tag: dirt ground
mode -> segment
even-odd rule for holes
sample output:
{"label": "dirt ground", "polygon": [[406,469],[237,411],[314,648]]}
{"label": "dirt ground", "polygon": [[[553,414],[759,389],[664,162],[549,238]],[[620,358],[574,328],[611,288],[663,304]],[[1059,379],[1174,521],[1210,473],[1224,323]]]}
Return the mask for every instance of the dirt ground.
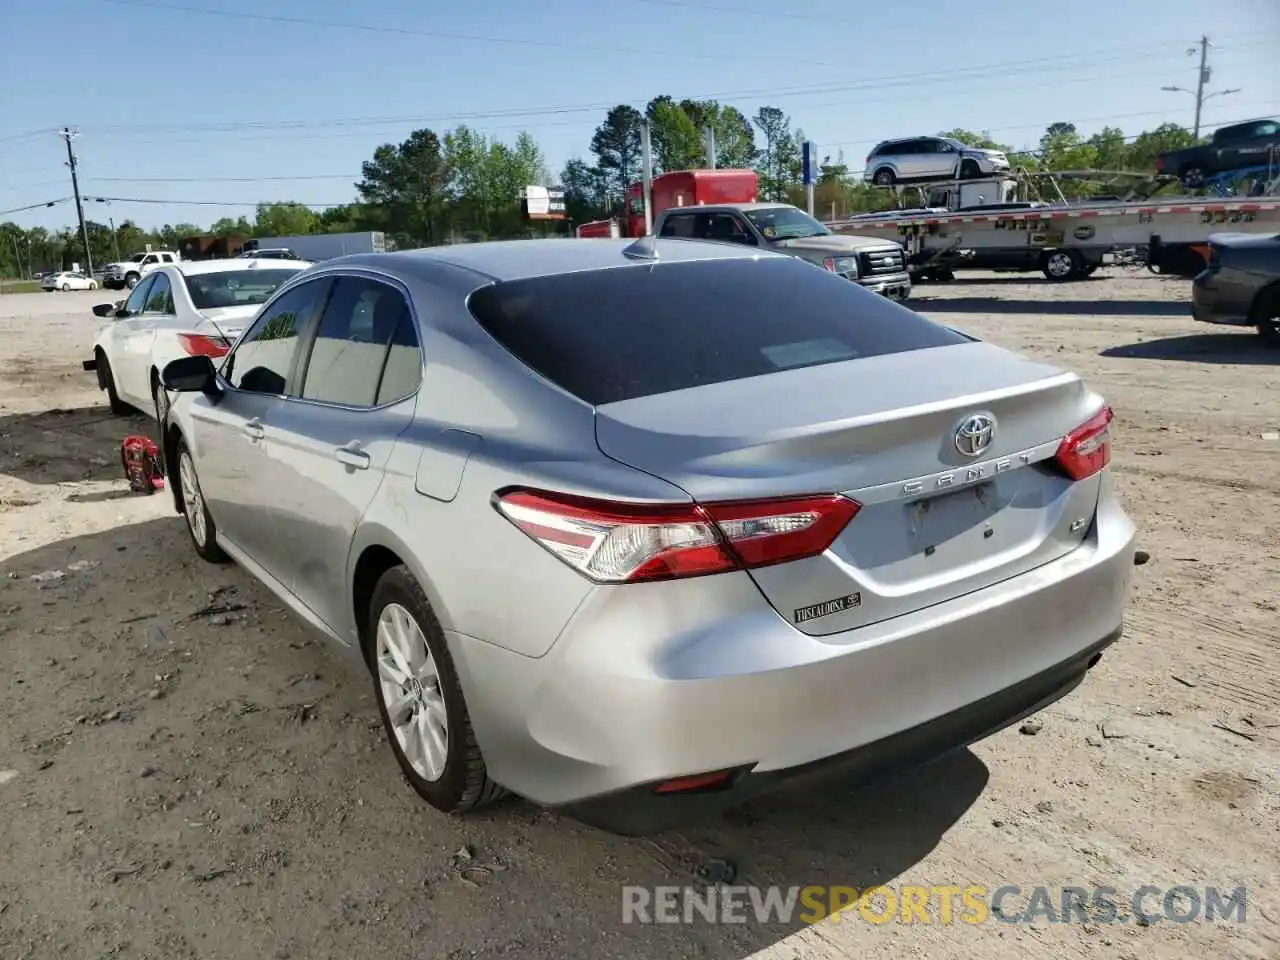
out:
{"label": "dirt ground", "polygon": [[[1076,692],[1043,713],[1038,734],[1011,729],[933,765],[876,787],[782,793],[715,821],[643,841],[614,838],[514,799],[461,821],[435,814],[405,786],[382,736],[369,680],[324,646],[241,570],[199,562],[167,497],[130,496],[120,475],[118,441],[148,421],[113,418],[81,365],[98,323],[88,310],[103,294],[0,295],[0,957],[243,958],[704,958],[961,957],[1280,958],[1280,355],[1249,333],[1199,326],[1188,318],[1188,282],[1117,270],[1077,284],[989,276],[918,288],[912,306],[929,316],[1085,374],[1117,408],[1115,479],[1152,559],[1137,570],[1127,634]],[[712,858],[728,858],[748,884],[1113,886],[1125,900],[1141,885],[1248,886],[1246,923],[874,925],[856,917],[817,924],[622,924],[622,885],[692,885]]]}

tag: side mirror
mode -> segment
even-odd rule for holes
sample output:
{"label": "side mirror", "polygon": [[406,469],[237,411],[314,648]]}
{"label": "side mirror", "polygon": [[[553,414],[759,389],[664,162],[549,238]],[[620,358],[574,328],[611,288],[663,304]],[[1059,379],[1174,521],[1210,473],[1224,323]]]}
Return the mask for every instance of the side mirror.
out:
{"label": "side mirror", "polygon": [[111,303],[104,303],[93,306],[92,311],[95,316],[101,318],[108,318],[114,316],[118,309],[118,305]]}
{"label": "side mirror", "polygon": [[199,392],[212,395],[218,392],[215,369],[210,357],[197,355],[176,359],[167,364],[162,372],[161,378],[164,386],[167,390],[179,392]]}

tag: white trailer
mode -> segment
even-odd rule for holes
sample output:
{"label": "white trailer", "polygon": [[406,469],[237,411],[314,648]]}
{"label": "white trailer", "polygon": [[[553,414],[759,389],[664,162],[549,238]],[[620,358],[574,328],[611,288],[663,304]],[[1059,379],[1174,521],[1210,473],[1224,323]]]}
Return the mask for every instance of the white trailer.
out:
{"label": "white trailer", "polygon": [[[1174,198],[1165,200],[1028,203],[1010,202],[1003,187],[970,183],[959,186],[946,211],[934,208],[861,215],[826,223],[831,231],[897,239],[907,250],[909,267],[916,276],[947,278],[955,268],[1040,270],[1053,282],[1086,277],[1121,250],[1140,249],[1152,269],[1167,273],[1196,274],[1206,263],[1210,232],[1280,233],[1280,197],[1226,198]],[[985,189],[994,200],[975,206],[963,203]],[[931,205],[940,198],[938,189],[930,193]]]}

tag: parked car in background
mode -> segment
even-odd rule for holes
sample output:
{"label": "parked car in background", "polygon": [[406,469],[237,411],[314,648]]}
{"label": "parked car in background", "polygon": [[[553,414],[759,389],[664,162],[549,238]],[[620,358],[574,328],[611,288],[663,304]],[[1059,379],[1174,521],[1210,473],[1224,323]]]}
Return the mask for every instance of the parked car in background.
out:
{"label": "parked car in background", "polygon": [[1187,187],[1198,187],[1208,178],[1217,174],[1272,164],[1280,166],[1280,120],[1271,118],[1224,126],[1214,131],[1209,143],[1166,153],[1156,157],[1157,173],[1177,175]]}
{"label": "parked car in background", "polygon": [[302,259],[292,250],[288,248],[252,248],[241,252],[238,256],[240,258],[298,260]]}
{"label": "parked car in background", "polygon": [[1194,278],[1192,289],[1192,314],[1196,320],[1207,323],[1255,327],[1260,335],[1271,344],[1280,346],[1280,235],[1224,234],[1211,234],[1208,239],[1210,250],[1208,267]]}
{"label": "parked car in background", "polygon": [[823,763],[866,777],[925,760],[991,733],[1069,692],[1121,632],[1135,531],[1111,490],[1111,408],[1076,376],[958,333],[794,257],[734,244],[651,238],[483,243],[352,257],[318,266],[281,287],[225,357],[185,356],[162,372],[175,397],[164,436],[165,460],[178,466],[170,487],[198,555],[213,562],[234,558],[318,631],[365,661],[391,747],[408,782],[440,811],[468,811],[509,790],[616,832],[645,833],[772,788]]}
{"label": "parked car in background", "polygon": [[41,280],[41,289],[48,292],[58,291],[85,290],[91,290],[96,289],[98,285],[96,281],[82,272],[65,271],[47,274]]}
{"label": "parked car in background", "polygon": [[311,265],[305,262],[228,259],[163,265],[151,270],[124,301],[100,304],[93,309],[94,315],[112,321],[101,329],[94,342],[92,359],[82,364],[86,370],[96,371],[99,387],[106,392],[112,412],[126,413],[133,409],[154,413],[162,423],[168,399],[161,387],[159,374],[167,362],[177,357],[195,355],[222,357],[269,295],[284,282]]}
{"label": "parked car in background", "polygon": [[957,140],[939,137],[915,137],[879,142],[865,160],[864,181],[881,186],[940,179],[970,179],[1010,171],[1010,162],[1002,151],[972,147]]}

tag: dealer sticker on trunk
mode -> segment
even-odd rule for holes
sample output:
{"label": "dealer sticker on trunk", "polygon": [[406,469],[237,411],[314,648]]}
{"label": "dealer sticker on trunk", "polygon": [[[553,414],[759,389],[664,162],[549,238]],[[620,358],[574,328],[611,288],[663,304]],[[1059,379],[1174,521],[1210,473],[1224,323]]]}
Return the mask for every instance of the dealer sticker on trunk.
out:
{"label": "dealer sticker on trunk", "polygon": [[859,592],[794,610],[794,622],[799,624],[823,617],[853,609],[861,606],[861,596]]}

